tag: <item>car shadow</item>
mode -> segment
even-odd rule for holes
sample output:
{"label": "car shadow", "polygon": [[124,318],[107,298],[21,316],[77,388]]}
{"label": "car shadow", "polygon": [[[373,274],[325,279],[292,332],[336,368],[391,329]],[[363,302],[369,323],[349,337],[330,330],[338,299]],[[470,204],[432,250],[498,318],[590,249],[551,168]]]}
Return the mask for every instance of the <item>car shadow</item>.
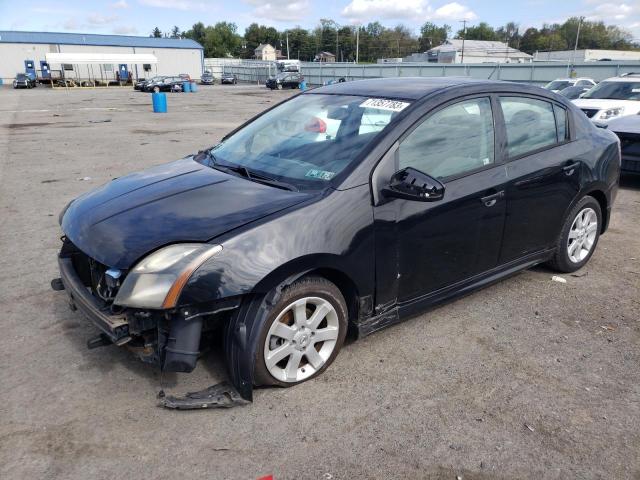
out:
{"label": "car shadow", "polygon": [[630,189],[640,190],[640,175],[628,174],[622,174],[620,180],[619,184],[621,188]]}

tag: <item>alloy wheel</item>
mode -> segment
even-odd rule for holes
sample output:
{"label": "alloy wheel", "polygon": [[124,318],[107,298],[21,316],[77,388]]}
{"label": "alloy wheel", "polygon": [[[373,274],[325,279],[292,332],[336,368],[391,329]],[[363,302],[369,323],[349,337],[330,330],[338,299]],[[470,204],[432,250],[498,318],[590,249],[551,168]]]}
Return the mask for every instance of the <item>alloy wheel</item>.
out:
{"label": "alloy wheel", "polygon": [[275,319],[266,336],[264,350],[264,359],[267,370],[275,378],[283,382],[292,383],[299,382],[310,377],[323,367],[335,349],[339,333],[339,323],[337,311],[330,302],[323,298],[317,297],[304,297],[289,304]]}
{"label": "alloy wheel", "polygon": [[578,213],[573,222],[568,236],[567,247],[568,258],[574,263],[580,263],[589,255],[595,242],[598,229],[598,218],[596,212],[591,208],[585,208]]}

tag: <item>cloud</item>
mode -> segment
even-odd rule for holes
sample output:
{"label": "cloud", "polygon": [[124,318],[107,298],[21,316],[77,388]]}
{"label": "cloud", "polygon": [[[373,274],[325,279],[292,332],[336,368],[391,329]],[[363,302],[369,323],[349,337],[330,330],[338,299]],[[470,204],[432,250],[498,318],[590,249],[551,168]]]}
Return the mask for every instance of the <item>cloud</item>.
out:
{"label": "cloud", "polygon": [[288,2],[274,2],[258,0],[244,0],[244,2],[255,7],[248,16],[279,22],[291,22],[301,20],[308,16],[311,6],[309,0],[296,0]]}
{"label": "cloud", "polygon": [[128,35],[136,34],[138,33],[138,29],[136,27],[132,26],[118,26],[113,29],[113,33],[115,34]]}
{"label": "cloud", "polygon": [[81,25],[80,22],[78,22],[76,18],[69,18],[62,23],[62,28],[65,30],[76,30],[80,29]]}
{"label": "cloud", "polygon": [[118,9],[128,9],[129,7],[128,2],[127,4],[126,0],[119,0],[111,4],[111,8]]}
{"label": "cloud", "polygon": [[430,18],[438,20],[460,21],[461,20],[473,20],[477,18],[477,15],[467,7],[456,2],[452,2],[444,5],[436,9],[430,17]]}
{"label": "cloud", "polygon": [[342,15],[347,18],[361,20],[373,18],[401,19],[410,18],[414,18],[427,12],[428,4],[426,0],[352,0],[342,11]]}
{"label": "cloud", "polygon": [[116,15],[104,15],[96,13],[93,13],[87,16],[87,23],[94,26],[105,25],[110,24],[116,22],[120,18]]}
{"label": "cloud", "polygon": [[447,3],[437,8],[431,6],[428,0],[352,0],[342,11],[342,16],[355,20],[376,19],[381,18],[385,19],[426,20],[445,20],[449,21],[470,20],[476,19],[477,15],[467,7],[456,2]]}
{"label": "cloud", "polygon": [[200,2],[196,2],[189,0],[137,0],[142,5],[157,8],[172,9],[184,11],[204,10],[208,7],[204,3]]}
{"label": "cloud", "polygon": [[604,3],[596,6],[586,17],[589,20],[601,20],[605,21],[610,20],[623,20],[628,18],[635,13],[640,15],[640,8],[630,6],[624,3],[620,4]]}

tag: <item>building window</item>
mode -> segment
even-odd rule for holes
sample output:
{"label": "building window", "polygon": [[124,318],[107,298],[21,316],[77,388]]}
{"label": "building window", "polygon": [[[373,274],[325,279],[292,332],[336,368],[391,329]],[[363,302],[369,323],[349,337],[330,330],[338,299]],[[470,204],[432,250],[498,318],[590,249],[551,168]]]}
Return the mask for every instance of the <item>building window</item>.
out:
{"label": "building window", "polygon": [[104,71],[107,72],[112,72],[113,70],[113,65],[111,64],[104,64],[103,67]]}
{"label": "building window", "polygon": [[147,72],[151,71],[151,64],[143,64],[143,68],[145,72]]}
{"label": "building window", "polygon": [[72,64],[62,64],[62,67],[64,71],[73,71],[74,69]]}

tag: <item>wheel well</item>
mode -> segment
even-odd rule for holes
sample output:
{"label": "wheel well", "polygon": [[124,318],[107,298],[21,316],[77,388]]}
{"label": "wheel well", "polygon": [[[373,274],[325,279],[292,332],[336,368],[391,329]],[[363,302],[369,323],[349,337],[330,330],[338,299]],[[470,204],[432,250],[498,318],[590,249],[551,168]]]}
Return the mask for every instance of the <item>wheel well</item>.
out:
{"label": "wheel well", "polygon": [[607,200],[606,196],[603,191],[598,190],[594,190],[586,194],[596,199],[599,203],[603,219],[601,229],[602,234],[606,229],[606,225],[608,225],[608,219]]}
{"label": "wheel well", "polygon": [[341,271],[329,268],[320,268],[306,273],[305,276],[320,276],[330,281],[336,285],[342,294],[347,305],[350,323],[354,322],[358,317],[358,292],[355,283],[345,274]]}

